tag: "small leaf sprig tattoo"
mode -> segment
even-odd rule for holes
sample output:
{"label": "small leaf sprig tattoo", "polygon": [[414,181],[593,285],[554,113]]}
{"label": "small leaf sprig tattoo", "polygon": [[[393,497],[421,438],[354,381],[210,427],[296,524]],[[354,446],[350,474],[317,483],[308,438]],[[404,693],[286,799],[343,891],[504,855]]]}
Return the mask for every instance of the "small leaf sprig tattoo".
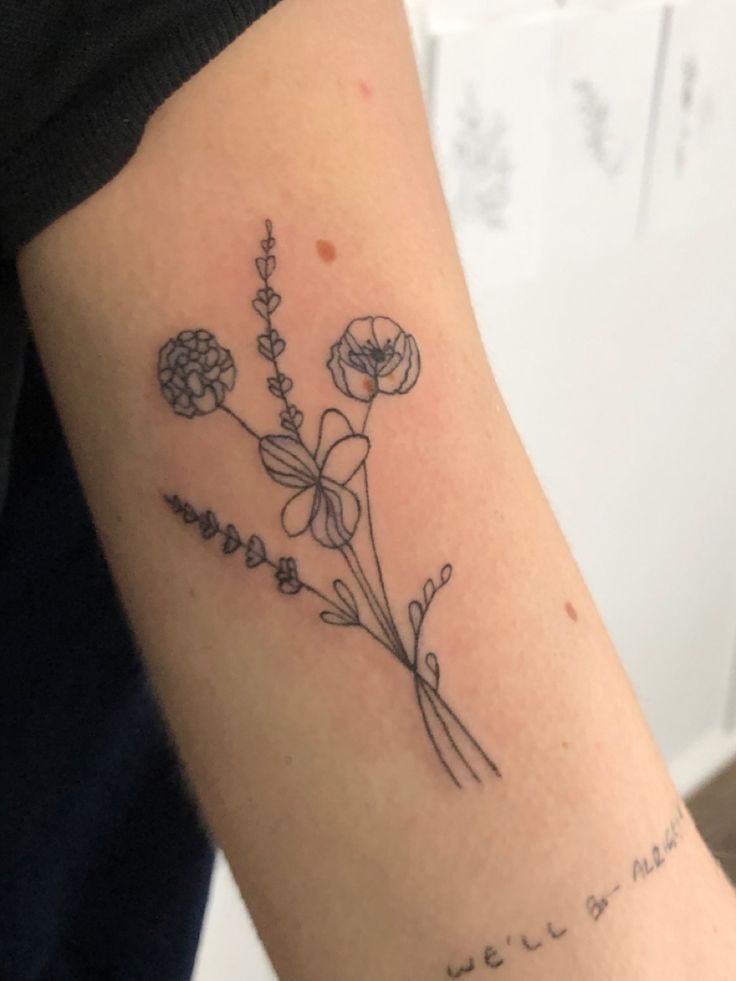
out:
{"label": "small leaf sprig tattoo", "polygon": [[[199,510],[176,494],[165,494],[166,505],[187,524],[197,527],[204,540],[218,540],[226,557],[242,553],[246,569],[270,568],[278,589],[284,596],[309,595],[320,601],[319,620],[329,626],[362,630],[404,667],[412,683],[422,725],[440,765],[456,787],[501,775],[500,770],[440,692],[441,669],[438,654],[423,647],[425,620],[438,594],[452,580],[452,565],[443,565],[436,580],[428,577],[419,597],[406,604],[406,622],[396,618],[388,595],[373,523],[368,467],[371,444],[367,431],[373,405],[381,397],[407,394],[418,381],[422,364],[416,339],[389,317],[372,315],[353,318],[329,351],[327,366],[337,390],[353,404],[362,406],[361,418],[354,423],[341,409],[330,407],[321,412],[315,446],[303,436],[304,413],[293,400],[294,381],[281,365],[288,343],[274,321],[283,298],[271,283],[277,268],[276,241],[271,220],[267,220],[254,267],[261,282],[251,304],[263,326],[256,339],[256,352],[269,364],[266,389],[279,402],[278,431],[261,434],[226,402],[237,378],[234,356],[206,328],[183,330],[160,348],[157,367],[161,393],[177,415],[190,419],[221,413],[230,416],[257,446],[264,473],[289,493],[281,506],[280,523],[288,538],[309,535],[316,546],[339,554],[345,565],[344,578],[333,579],[330,590],[305,578],[292,556],[273,554],[257,533],[245,535],[232,523],[222,524],[212,509]],[[355,537],[360,526],[365,528],[362,548]],[[411,631],[411,643],[405,644],[402,629]]]}

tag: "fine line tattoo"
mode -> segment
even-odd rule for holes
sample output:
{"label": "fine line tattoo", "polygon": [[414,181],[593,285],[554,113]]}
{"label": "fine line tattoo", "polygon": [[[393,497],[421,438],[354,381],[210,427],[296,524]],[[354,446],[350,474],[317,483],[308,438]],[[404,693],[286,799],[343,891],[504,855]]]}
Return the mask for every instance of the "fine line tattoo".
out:
{"label": "fine line tattoo", "polygon": [[[271,283],[277,264],[272,221],[267,220],[255,267],[261,283],[251,303],[263,326],[256,339],[256,351],[268,364],[267,390],[279,402],[279,432],[261,434],[226,403],[238,375],[234,358],[208,329],[186,329],[167,341],[158,352],[157,372],[162,394],[177,415],[190,419],[219,413],[232,419],[249,439],[257,441],[261,465],[273,481],[290,491],[280,513],[282,529],[291,538],[309,534],[317,546],[338,552],[345,564],[345,577],[333,580],[331,591],[308,582],[293,557],[272,555],[258,534],[243,535],[233,523],[222,525],[212,509],[199,510],[176,494],[165,494],[166,504],[187,523],[197,526],[204,539],[219,539],[225,556],[243,551],[246,568],[270,567],[280,592],[288,597],[303,592],[321,601],[320,620],[328,626],[361,629],[398,661],[410,677],[422,726],[440,765],[456,787],[501,775],[498,767],[440,692],[440,663],[438,655],[424,645],[424,627],[431,605],[452,577],[452,565],[444,564],[436,578],[427,578],[420,595],[406,605],[408,623],[398,622],[388,595],[373,522],[368,470],[371,442],[367,428],[378,397],[408,394],[419,378],[421,361],[416,339],[388,317],[370,315],[353,319],[330,349],[327,366],[337,389],[361,412],[355,425],[341,409],[327,408],[321,414],[315,447],[303,435],[304,414],[293,399],[294,379],[283,370],[281,358],[288,344],[273,319],[283,299]],[[360,526],[365,532],[363,549],[357,545],[356,532]],[[401,631],[409,627],[411,639],[407,644]]]}
{"label": "fine line tattoo", "polygon": [[485,947],[446,964],[445,977],[460,978],[476,972],[486,973],[486,968],[495,971],[508,968],[518,961],[544,956],[544,952],[566,937],[579,935],[585,926],[601,930],[598,924],[610,908],[622,900],[634,887],[641,888],[638,884],[665,865],[669,856],[681,844],[685,831],[686,813],[682,804],[679,800],[660,840],[649,845],[643,857],[637,856],[631,861],[631,880],[622,879],[605,891],[589,894],[579,906],[575,915],[565,921],[548,920],[544,929],[539,926],[527,932],[504,934],[499,930],[489,944],[487,937]]}

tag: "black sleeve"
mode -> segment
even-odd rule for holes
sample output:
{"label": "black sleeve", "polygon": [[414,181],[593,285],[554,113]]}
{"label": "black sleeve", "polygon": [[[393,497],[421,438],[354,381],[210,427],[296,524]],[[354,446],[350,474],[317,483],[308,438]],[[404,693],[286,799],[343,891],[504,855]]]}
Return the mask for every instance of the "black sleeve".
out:
{"label": "black sleeve", "polygon": [[150,114],[174,91],[278,1],[274,0],[0,0],[0,252],[8,258],[36,233],[110,180],[133,155]]}

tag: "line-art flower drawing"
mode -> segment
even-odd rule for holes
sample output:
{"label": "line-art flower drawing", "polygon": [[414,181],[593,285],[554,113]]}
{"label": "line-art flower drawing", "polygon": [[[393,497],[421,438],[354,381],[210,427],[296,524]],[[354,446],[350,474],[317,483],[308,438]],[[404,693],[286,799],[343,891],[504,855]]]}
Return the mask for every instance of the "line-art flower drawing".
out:
{"label": "line-art flower drawing", "polygon": [[233,389],[236,376],[236,369],[230,352],[219,344],[213,334],[203,329],[183,331],[164,345],[159,353],[159,379],[162,392],[177,413],[189,418],[210,413],[222,404],[228,391]]}
{"label": "line-art flower drawing", "polygon": [[348,325],[339,341],[332,346],[328,365],[337,388],[344,394],[357,400],[369,402],[379,394],[404,394],[412,388],[418,379],[420,368],[420,359],[418,347],[414,338],[388,317],[381,316],[356,318]]}
{"label": "line-art flower drawing", "polygon": [[363,464],[370,447],[368,438],[361,434],[354,434],[348,420],[339,410],[331,409],[323,413],[316,452],[313,456],[301,442],[292,436],[279,435],[263,437],[260,442],[261,459],[265,470],[278,484],[299,489],[285,504],[281,516],[282,526],[290,537],[300,536],[309,528],[317,541],[326,547],[337,548],[348,544],[356,529],[360,516],[360,502],[357,494],[346,486]]}
{"label": "line-art flower drawing", "polygon": [[[500,770],[440,692],[440,658],[424,645],[424,627],[433,602],[452,579],[452,565],[444,564],[436,580],[428,577],[419,597],[407,602],[405,621],[396,618],[388,595],[373,524],[368,475],[371,442],[366,432],[372,407],[379,395],[404,395],[418,382],[421,364],[416,338],[386,316],[360,316],[350,321],[330,350],[327,366],[341,395],[364,406],[362,420],[353,423],[342,410],[332,407],[322,411],[315,448],[303,435],[304,414],[293,400],[294,380],[282,370],[281,359],[288,345],[273,320],[282,298],[270,283],[277,266],[273,225],[269,219],[255,266],[261,283],[251,304],[264,326],[255,343],[258,354],[270,364],[265,386],[278,403],[279,432],[260,434],[226,402],[236,380],[235,360],[210,331],[202,328],[183,330],[160,348],[157,367],[161,392],[175,413],[189,419],[219,412],[232,418],[256,445],[264,472],[287,492],[281,507],[281,526],[288,537],[295,538],[310,533],[315,544],[338,554],[345,563],[345,577],[332,580],[331,591],[303,575],[292,556],[271,553],[259,534],[242,535],[233,523],[222,524],[211,509],[199,510],[176,494],[165,494],[166,505],[186,523],[195,526],[205,540],[218,540],[227,557],[242,551],[246,569],[271,568],[278,591],[287,596],[305,595],[321,602],[320,620],[329,626],[362,630],[399,663],[411,679],[422,725],[432,748],[445,773],[459,789],[469,780],[481,785],[487,776],[500,777]],[[362,548],[355,546],[361,521],[366,521]]]}

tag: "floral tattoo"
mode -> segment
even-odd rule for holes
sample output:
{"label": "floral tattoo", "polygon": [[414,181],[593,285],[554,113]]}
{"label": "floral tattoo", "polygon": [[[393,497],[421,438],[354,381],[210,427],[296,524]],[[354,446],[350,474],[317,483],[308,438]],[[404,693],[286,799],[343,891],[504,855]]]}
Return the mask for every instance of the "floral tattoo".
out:
{"label": "floral tattoo", "polygon": [[[460,789],[468,780],[482,784],[486,776],[501,777],[498,767],[440,693],[440,663],[436,652],[425,649],[424,624],[435,598],[451,579],[452,565],[443,565],[436,580],[427,578],[420,597],[408,602],[406,624],[396,619],[388,596],[372,518],[367,464],[371,445],[367,430],[373,403],[381,396],[406,395],[418,381],[421,364],[417,340],[387,316],[363,316],[352,320],[330,350],[327,365],[339,393],[362,406],[359,426],[338,408],[327,408],[321,415],[315,447],[302,434],[304,415],[293,400],[294,380],[280,368],[287,342],[273,322],[282,298],[270,283],[277,266],[272,222],[268,220],[255,267],[261,282],[251,305],[263,324],[255,342],[258,354],[268,362],[267,389],[278,402],[278,431],[261,435],[226,403],[237,379],[234,357],[209,330],[200,328],[183,331],[163,345],[158,356],[158,376],[161,392],[176,414],[189,419],[221,412],[231,417],[257,445],[261,464],[273,481],[288,490],[281,509],[281,526],[288,537],[310,535],[316,545],[340,554],[346,566],[345,578],[332,581],[331,592],[306,580],[293,557],[270,553],[260,535],[243,536],[233,523],[222,524],[211,509],[199,510],[176,494],[165,495],[166,504],[187,523],[196,526],[205,540],[219,540],[225,556],[242,552],[246,569],[270,568],[279,591],[286,596],[305,594],[320,601],[322,622],[331,626],[363,630],[401,664],[412,682],[421,722],[435,755],[448,777]],[[363,549],[356,543],[359,526],[365,529]],[[412,637],[407,645],[402,630]]]}

